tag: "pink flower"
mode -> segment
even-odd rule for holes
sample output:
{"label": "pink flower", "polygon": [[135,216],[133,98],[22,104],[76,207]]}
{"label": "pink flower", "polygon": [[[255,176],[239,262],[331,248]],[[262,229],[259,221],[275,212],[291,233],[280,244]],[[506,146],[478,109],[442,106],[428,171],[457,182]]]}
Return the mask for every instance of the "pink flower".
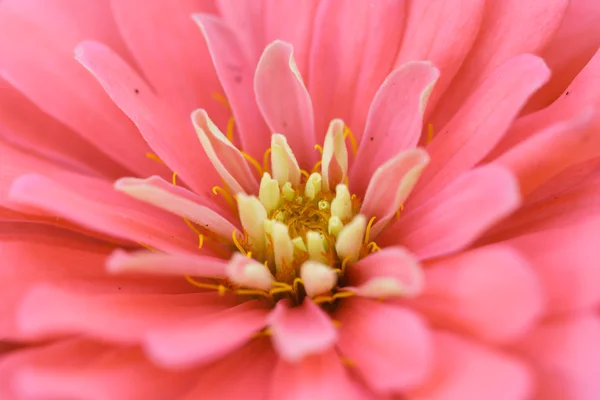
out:
{"label": "pink flower", "polygon": [[0,319],[0,399],[287,399],[592,400],[600,394],[600,324],[596,314],[600,300],[600,207],[600,74],[600,6],[594,0],[502,1],[217,0],[137,1],[2,0],[0,4],[0,224],[2,312]]}

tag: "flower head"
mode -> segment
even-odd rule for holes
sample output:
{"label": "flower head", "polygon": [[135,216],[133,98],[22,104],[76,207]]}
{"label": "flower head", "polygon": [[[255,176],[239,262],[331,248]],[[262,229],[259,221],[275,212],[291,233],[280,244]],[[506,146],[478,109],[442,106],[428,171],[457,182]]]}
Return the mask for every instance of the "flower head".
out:
{"label": "flower head", "polygon": [[598,370],[600,329],[597,313],[600,296],[597,249],[600,142],[597,6],[589,1],[518,2],[392,1],[188,1],[178,2],[122,0],[81,3],[63,0],[5,0],[0,3],[0,225],[4,303],[0,326],[3,354],[0,359],[0,398],[252,399],[592,399],[600,390],[593,371]]}

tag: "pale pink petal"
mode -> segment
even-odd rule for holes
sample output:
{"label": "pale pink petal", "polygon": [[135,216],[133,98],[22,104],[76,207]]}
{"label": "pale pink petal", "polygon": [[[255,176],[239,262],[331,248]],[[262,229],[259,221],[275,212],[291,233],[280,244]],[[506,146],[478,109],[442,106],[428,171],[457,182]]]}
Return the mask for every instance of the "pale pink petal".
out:
{"label": "pale pink petal", "polygon": [[317,160],[317,154],[313,147],[316,142],[313,112],[311,99],[293,59],[293,49],[290,44],[277,40],[266,47],[257,65],[254,80],[254,89],[258,106],[271,132],[281,134],[285,136],[297,159],[302,165],[311,165]]}
{"label": "pale pink petal", "polygon": [[[84,42],[76,48],[76,57],[96,78],[102,86],[115,102],[136,124],[157,155],[193,189],[199,192],[206,190],[219,183],[217,175],[214,171],[210,162],[203,152],[202,147],[189,122],[183,117],[174,113],[167,103],[156,97],[148,85],[112,50],[100,43],[94,42]],[[202,176],[196,171],[203,171]]]}
{"label": "pale pink petal", "polygon": [[417,296],[422,292],[424,285],[423,273],[420,264],[406,250],[400,247],[388,247],[379,252],[374,253],[354,264],[347,267],[346,276],[351,287],[345,287],[346,290],[350,290],[364,297],[380,298],[400,296],[409,297]]}
{"label": "pale pink petal", "polygon": [[123,178],[117,181],[114,186],[117,190],[122,192],[136,199],[146,202],[171,213],[196,223],[204,229],[211,231],[225,239],[231,241],[232,232],[239,228],[220,215],[217,211],[213,210],[210,205],[203,205],[189,198],[184,197],[177,192],[185,191],[186,189],[176,187],[157,177],[152,177],[147,179],[127,178]]}
{"label": "pale pink petal", "polygon": [[521,0],[507,0],[486,2],[481,28],[476,41],[449,88],[438,104],[437,108],[432,116],[432,121],[435,126],[442,126],[446,124],[473,91],[501,65],[510,59],[524,53],[538,53],[548,42],[552,38],[560,24],[569,1],[565,0],[552,0],[541,2],[531,2],[524,6]]}
{"label": "pale pink petal", "polygon": [[242,192],[247,194],[256,192],[258,188],[258,182],[255,174],[252,173],[241,151],[235,147],[210,119],[205,110],[195,110],[191,116],[192,122],[203,148],[213,167],[219,174],[225,183],[231,190],[235,194]]}
{"label": "pale pink petal", "polygon": [[57,182],[43,176],[31,174],[22,176],[12,184],[9,195],[11,200],[17,204],[40,209],[47,213],[60,216],[79,225],[113,236],[143,243],[155,248],[176,252],[196,252],[198,248],[198,237],[177,217],[146,205],[123,194],[114,191],[109,183],[76,176],[70,177],[69,185]]}
{"label": "pale pink petal", "polygon": [[276,281],[272,274],[267,266],[251,258],[240,253],[234,253],[232,259],[226,264],[225,271],[227,276],[231,282],[245,287],[258,289],[268,291],[273,288],[272,283]]}
{"label": "pale pink petal", "polygon": [[525,235],[512,239],[508,243],[516,248],[535,265],[536,271],[542,282],[548,298],[547,313],[551,315],[558,315],[585,309],[592,309],[600,304],[600,250],[597,239],[600,235],[600,219],[596,216],[591,216],[579,223],[565,227],[561,226]]}
{"label": "pale pink petal", "polygon": [[483,159],[498,142],[505,133],[531,94],[548,79],[550,72],[541,59],[531,55],[522,55],[510,60],[495,70],[493,74],[478,87],[462,106],[455,116],[444,126],[434,126],[434,130],[438,133],[427,149],[431,157],[431,162],[424,172],[420,182],[408,203],[417,204],[425,201],[437,192],[441,186],[456,178],[459,174],[471,168]]}
{"label": "pale pink petal", "polygon": [[509,170],[516,176],[519,182],[522,195],[526,196],[553,177],[571,166],[600,156],[600,135],[597,134],[600,129],[600,114],[589,109],[576,118],[554,125],[525,140],[506,152],[495,161]]}
{"label": "pale pink petal", "polygon": [[439,75],[438,71],[430,62],[410,62],[395,70],[388,76],[378,91],[369,109],[366,127],[359,145],[359,149],[350,172],[350,180],[356,188],[352,190],[363,193],[368,183],[368,179],[378,167],[399,153],[414,147],[418,142],[421,132],[423,113],[430,93]]}
{"label": "pale pink petal", "polygon": [[[217,292],[205,293],[177,294],[134,294],[121,290],[117,294],[111,293],[103,294],[77,293],[48,284],[34,286],[21,302],[17,317],[18,328],[26,336],[42,339],[58,335],[85,334],[96,339],[129,344],[139,344],[152,332],[158,329],[170,329],[176,324],[200,318],[211,319],[213,315],[219,315],[230,306],[234,304],[231,298],[221,298]],[[194,289],[189,285],[190,290]]]}
{"label": "pale pink petal", "polygon": [[254,68],[267,43],[265,34],[266,26],[265,20],[267,8],[265,0],[249,1],[240,2],[236,0],[215,0],[216,5],[219,12],[227,26],[231,28],[231,34],[236,36],[239,43],[240,54],[249,61],[249,65]]}
{"label": "pale pink petal", "polygon": [[125,47],[118,35],[107,2],[95,2],[91,5],[72,4],[64,0],[54,0],[48,1],[32,0],[3,1],[0,16],[0,50],[3,56],[0,62],[1,76],[22,92],[39,108],[65,125],[119,164],[136,174],[155,174],[164,171],[164,167],[144,156],[150,149],[139,133],[88,73],[73,59],[73,50],[79,41],[86,39],[93,39],[108,43],[122,56],[127,57]]}
{"label": "pale pink petal", "polygon": [[185,275],[202,277],[223,278],[227,277],[226,270],[227,262],[222,259],[214,257],[196,255],[178,254],[171,254],[142,251],[128,253],[122,250],[118,249],[108,258],[106,265],[107,271],[113,274],[143,274],[175,276],[180,277]]}
{"label": "pale pink petal", "polygon": [[570,0],[563,21],[557,33],[540,54],[553,72],[550,82],[534,95],[527,109],[534,110],[547,106],[562,94],[570,83],[579,73],[593,56],[600,45],[600,3],[594,0]]}
{"label": "pale pink petal", "polygon": [[[348,123],[360,140],[365,116],[354,116],[355,112],[365,113],[366,108],[357,111],[356,107],[369,104],[375,91],[390,70],[398,47],[405,13],[404,2],[389,1],[383,2],[351,2],[332,0],[320,1],[315,17],[308,73],[308,87],[314,104],[317,141],[320,142],[331,119],[340,118]],[[361,96],[365,96],[364,100],[357,100]]]}
{"label": "pale pink petal", "polygon": [[424,279],[426,283],[424,293],[411,303],[438,325],[444,326],[456,331],[468,333],[486,341],[499,342],[513,341],[523,336],[538,322],[544,311],[545,298],[542,284],[526,259],[508,246],[495,245],[477,249],[427,264]]}
{"label": "pale pink petal", "polygon": [[[206,14],[195,14],[194,18],[205,38],[218,76],[225,93],[228,103],[231,108],[243,150],[256,159],[260,160],[268,147],[271,133],[264,122],[257,106],[253,88],[254,70],[255,64],[244,57],[244,52],[248,47],[238,41],[243,40],[248,36],[236,37],[233,31],[221,20],[214,16]],[[256,4],[260,4],[262,0],[253,2],[235,2],[235,11],[243,12],[246,6],[252,7]],[[247,20],[251,20],[251,15],[242,14]]]}
{"label": "pale pink petal", "polygon": [[535,382],[531,373],[523,362],[515,358],[465,339],[450,333],[439,332],[434,335],[436,348],[436,364],[432,379],[422,387],[405,396],[410,400],[502,400],[521,400],[531,398]]}
{"label": "pale pink petal", "polygon": [[595,400],[600,392],[600,383],[597,372],[600,368],[600,323],[597,314],[568,317],[547,322],[534,331],[519,347],[524,356],[535,366],[538,381],[536,399],[553,400]]}
{"label": "pale pink petal", "polygon": [[402,39],[402,43],[395,62],[396,68],[412,60],[430,60],[440,71],[440,76],[428,104],[429,110],[426,115],[434,108],[454,77],[475,40],[480,28],[485,2],[478,0],[439,0],[435,2],[414,1],[409,4],[405,32]]}
{"label": "pale pink petal", "polygon": [[153,331],[147,335],[144,345],[147,353],[152,360],[159,365],[171,368],[182,368],[215,360],[240,347],[265,326],[268,310],[262,307],[258,301],[248,301],[240,305],[214,314],[191,317]]}
{"label": "pale pink petal", "polygon": [[290,362],[297,362],[310,355],[324,352],[332,348],[337,339],[337,332],[329,316],[318,306],[309,299],[305,299],[301,306],[293,307],[283,301],[279,301],[269,316],[268,321],[274,346],[281,357]]}
{"label": "pale pink petal", "polygon": [[21,93],[0,77],[0,138],[5,141],[27,151],[62,165],[67,165],[72,169],[81,171],[84,173],[101,175],[110,178],[115,178],[127,174],[127,170],[116,163],[75,132],[43,112]]}
{"label": "pale pink petal", "polygon": [[430,258],[450,253],[464,248],[495,223],[508,215],[520,206],[520,198],[518,184],[515,179],[508,171],[496,166],[484,166],[465,173],[431,198],[422,206],[401,216],[399,221],[385,231],[381,238],[382,244],[395,243],[404,245],[420,259]]}
{"label": "pale pink petal", "polygon": [[433,349],[430,335],[424,321],[414,313],[406,309],[372,300],[359,298],[343,299],[333,316],[340,321],[338,349],[352,364],[372,389],[381,393],[406,390],[420,384],[428,377],[433,364]]}
{"label": "pale pink petal", "polygon": [[250,400],[264,400],[268,398],[269,383],[273,374],[274,366],[277,362],[277,358],[267,338],[253,340],[247,345],[226,356],[194,373],[195,387],[183,396],[181,400],[237,400],[241,399]]}
{"label": "pale pink petal", "polygon": [[325,295],[329,293],[334,289],[338,282],[338,272],[330,266],[321,263],[317,261],[312,261],[310,260],[303,263],[300,269],[300,276],[307,296],[311,298],[321,295]]}
{"label": "pale pink petal", "polygon": [[298,363],[290,363],[280,358],[275,367],[274,375],[271,380],[270,400],[304,400],[308,399],[321,400],[337,398],[347,400],[371,400],[372,397],[361,391],[355,381],[345,370],[338,355],[333,350],[317,355],[310,356]]}
{"label": "pale pink petal", "polygon": [[348,153],[344,135],[345,123],[339,119],[333,119],[330,123],[324,140],[321,169],[323,191],[328,191],[333,190],[339,183],[343,183],[348,174]]}
{"label": "pale pink petal", "polygon": [[228,108],[214,99],[214,94],[223,92],[214,68],[206,59],[210,56],[201,32],[191,18],[192,13],[206,12],[215,13],[214,1],[208,0],[179,0],[167,7],[159,0],[145,1],[142,8],[136,0],[111,0],[111,5],[119,30],[132,52],[144,75],[161,98],[183,116],[187,116],[193,110],[200,107],[207,109],[212,118],[220,126],[224,126],[227,120]]}
{"label": "pale pink petal", "polygon": [[417,183],[422,172],[429,162],[430,158],[425,150],[418,148],[404,151],[380,166],[371,177],[359,212],[369,218],[376,217],[375,223],[371,227],[369,239],[374,239],[388,224],[406,200]]}

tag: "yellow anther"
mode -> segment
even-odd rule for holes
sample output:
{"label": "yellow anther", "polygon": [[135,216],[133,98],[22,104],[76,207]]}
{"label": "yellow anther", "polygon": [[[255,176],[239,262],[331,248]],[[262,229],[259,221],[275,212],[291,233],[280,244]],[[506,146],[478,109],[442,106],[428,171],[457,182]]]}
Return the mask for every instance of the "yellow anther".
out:
{"label": "yellow anther", "polygon": [[252,258],[252,253],[250,250],[248,253],[247,251],[246,257],[248,258]]}
{"label": "yellow anther", "polygon": [[321,146],[317,144],[316,145],[315,143],[314,148],[317,150],[322,154],[323,154],[323,150],[322,146]]}
{"label": "yellow anther", "polygon": [[172,175],[172,184],[175,186],[177,186],[177,171],[174,171]]}
{"label": "yellow anther", "polygon": [[381,251],[381,248],[374,242],[370,242],[367,246],[371,253],[377,251]]}
{"label": "yellow anther", "polygon": [[306,171],[302,169],[300,169],[300,173],[304,176],[305,176],[307,180],[308,180],[308,179],[310,176],[310,174]]}
{"label": "yellow anther", "polygon": [[429,144],[433,139],[434,133],[433,124],[431,123],[430,122],[427,126],[427,144]]}
{"label": "yellow anther", "polygon": [[295,278],[293,282],[292,288],[293,286],[293,291],[297,293],[298,291],[298,284],[302,284],[304,287],[304,281],[300,278]]}
{"label": "yellow anther", "polygon": [[344,128],[344,139],[349,138],[350,140],[351,146],[354,154],[357,154],[358,148],[357,149],[357,144],[355,138],[353,134],[347,125],[345,125]]}
{"label": "yellow anther", "polygon": [[196,287],[203,289],[214,290],[218,291],[219,295],[223,295],[228,291],[227,287],[224,286],[220,284],[218,285],[199,282],[187,275],[184,276],[187,282]]}
{"label": "yellow anther", "polygon": [[289,293],[293,292],[293,288],[289,287],[290,288],[285,288],[281,287],[279,288],[275,288],[270,290],[268,294],[273,295],[281,293]]}
{"label": "yellow anther", "polygon": [[161,159],[156,155],[152,153],[145,153],[146,157],[154,161],[158,162],[162,164],[165,164],[163,160]]}
{"label": "yellow anther", "polygon": [[401,212],[404,210],[404,205],[400,205],[400,208],[396,211],[395,216],[396,221],[399,220]]}
{"label": "yellow anther", "polygon": [[312,172],[317,172],[320,167],[322,163],[322,160],[320,160],[316,162],[312,169]]}
{"label": "yellow anther", "polygon": [[356,293],[349,291],[340,291],[336,293],[332,296],[333,301],[334,300],[341,299],[355,296],[356,294]]}
{"label": "yellow anther", "polygon": [[233,142],[233,137],[235,126],[235,120],[233,115],[229,117],[227,124],[226,131],[226,135],[228,139],[232,144]]}
{"label": "yellow anther", "polygon": [[158,252],[159,251],[150,246],[140,242],[138,242],[139,245],[145,248],[150,251],[154,252]]}
{"label": "yellow anther", "polygon": [[230,105],[226,97],[222,94],[218,92],[215,92],[211,94],[212,98],[229,108],[230,108]]}
{"label": "yellow anther", "polygon": [[224,198],[229,206],[235,211],[235,206],[234,199],[229,192],[225,189],[219,186],[214,186],[212,189],[212,193],[215,195],[221,194]]}
{"label": "yellow anther", "polygon": [[237,289],[236,291],[235,289],[235,294],[239,295],[260,296],[264,297],[268,299],[271,299],[271,297],[267,292],[259,290],[245,289]]}
{"label": "yellow anther", "polygon": [[235,229],[232,233],[232,239],[236,247],[243,255],[247,255],[246,251],[245,250],[241,245],[238,240],[237,236],[237,232]]}
{"label": "yellow anther", "polygon": [[241,151],[241,153],[245,159],[251,163],[257,171],[260,177],[262,177],[263,173],[263,170],[261,166],[257,161],[257,160],[253,158],[253,157],[246,153]]}
{"label": "yellow anther", "polygon": [[376,218],[376,216],[373,216],[369,221],[368,223],[365,231],[364,244],[367,244],[369,241],[370,231],[373,224]]}
{"label": "yellow anther", "polygon": [[272,286],[280,288],[284,288],[288,289],[293,290],[292,286],[286,283],[277,281],[274,281],[270,283]]}
{"label": "yellow anther", "polygon": [[265,151],[265,152],[263,156],[263,171],[267,172],[270,169],[268,168],[269,162],[269,157],[272,151],[270,147]]}
{"label": "yellow anther", "polygon": [[317,305],[325,303],[331,303],[335,300],[330,296],[318,296],[320,297],[313,298],[312,301]]}

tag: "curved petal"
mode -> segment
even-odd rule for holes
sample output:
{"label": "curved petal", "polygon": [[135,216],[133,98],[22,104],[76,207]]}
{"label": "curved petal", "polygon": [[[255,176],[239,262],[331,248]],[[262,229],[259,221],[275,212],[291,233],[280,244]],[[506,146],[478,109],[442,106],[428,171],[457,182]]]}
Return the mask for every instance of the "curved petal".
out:
{"label": "curved petal", "polygon": [[[202,151],[202,147],[193,131],[192,127],[185,123],[181,116],[176,116],[167,104],[155,96],[152,91],[132,69],[114,52],[102,44],[95,42],[84,42],[76,48],[76,58],[95,76],[106,91],[119,106],[136,124],[145,138],[160,158],[174,171],[184,179],[191,188],[199,192],[206,190],[218,183],[217,175],[213,172],[212,165]],[[203,177],[196,171],[206,171]]]}
{"label": "curved petal", "polygon": [[300,163],[307,166],[313,165],[317,157],[313,147],[316,142],[312,102],[297,68],[293,56],[293,49],[290,44],[277,40],[266,47],[257,65],[254,80],[254,89],[258,106],[271,132],[282,134],[287,140]]}
{"label": "curved petal", "polygon": [[321,170],[323,190],[326,192],[330,191],[340,183],[344,182],[348,172],[348,155],[344,135],[344,130],[345,126],[344,122],[338,119],[333,119],[330,124],[325,137],[323,147]]}
{"label": "curved petal", "polygon": [[[381,393],[406,390],[420,384],[428,377],[433,364],[433,348],[431,338],[425,323],[412,311],[371,300],[359,298],[350,298],[344,300],[334,315],[340,322],[338,347],[341,353],[350,360],[369,386],[375,391]],[[401,331],[401,340],[397,337]]]}
{"label": "curved petal", "polygon": [[405,210],[399,221],[385,231],[381,238],[381,244],[401,244],[406,247],[421,259],[436,257],[459,250],[471,243],[483,232],[518,208],[521,202],[517,180],[507,171],[497,166],[484,166],[465,173],[414,211]]}
{"label": "curved petal", "polygon": [[290,362],[298,362],[310,355],[324,352],[334,346],[337,339],[337,332],[329,316],[318,306],[309,299],[305,299],[301,306],[291,308],[288,303],[279,301],[269,316],[268,320],[274,347],[282,358]]}

